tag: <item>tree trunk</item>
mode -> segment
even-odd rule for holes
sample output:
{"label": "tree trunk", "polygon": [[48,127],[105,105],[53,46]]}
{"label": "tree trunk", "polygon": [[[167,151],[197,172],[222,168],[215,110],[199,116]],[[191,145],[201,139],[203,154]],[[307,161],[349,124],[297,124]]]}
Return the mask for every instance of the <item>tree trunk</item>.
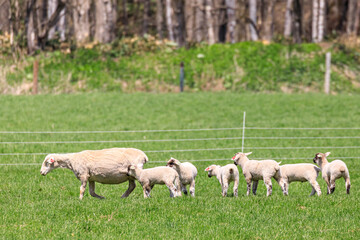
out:
{"label": "tree trunk", "polygon": [[90,0],[74,0],[73,3],[73,19],[75,38],[78,45],[81,45],[88,41],[90,37],[90,23],[89,18]]}
{"label": "tree trunk", "polygon": [[0,31],[9,33],[10,32],[10,28],[11,10],[11,5],[10,0],[4,0],[0,2]]}
{"label": "tree trunk", "polygon": [[[227,12],[228,25],[227,29],[228,35],[228,39],[230,43],[235,43],[235,29],[236,25],[235,12],[236,7],[235,2],[235,0],[227,0],[225,1]],[[256,20],[256,12],[255,14],[255,22]],[[256,6],[255,7],[256,9]]]}
{"label": "tree trunk", "polygon": [[293,39],[295,43],[301,43],[302,39],[301,40],[302,34],[302,10],[300,2],[300,0],[294,0],[293,19]]}
{"label": "tree trunk", "polygon": [[285,39],[286,38],[289,38],[291,36],[292,22],[292,10],[293,0],[287,0],[286,10],[285,15],[284,34]]}
{"label": "tree trunk", "polygon": [[352,36],[356,36],[357,34],[359,18],[359,12],[358,5],[360,1],[356,0],[349,0],[348,5],[347,20],[346,31],[347,35]]}
{"label": "tree trunk", "polygon": [[122,0],[122,18],[123,30],[122,34],[125,35],[128,31],[128,25],[129,21],[128,21],[127,4],[127,0]]}
{"label": "tree trunk", "polygon": [[249,0],[249,18],[251,22],[249,25],[250,25],[250,32],[251,40],[253,41],[257,41],[258,39],[258,35],[256,30],[257,22],[257,7],[256,5],[257,1],[255,0]]}
{"label": "tree trunk", "polygon": [[213,24],[212,7],[212,1],[210,0],[205,0],[205,5],[206,17],[206,21],[208,36],[208,44],[211,45],[215,43],[214,31]]}
{"label": "tree trunk", "polygon": [[38,34],[35,17],[36,19],[36,10],[35,12],[36,4],[36,0],[31,0],[27,2],[26,26],[27,42],[28,54],[33,54],[38,47]]}
{"label": "tree trunk", "polygon": [[266,6],[266,10],[263,25],[263,40],[270,42],[272,42],[271,41],[273,37],[273,25],[274,9],[275,1],[277,0],[268,0]]}
{"label": "tree trunk", "polygon": [[319,15],[318,32],[318,38],[317,42],[321,42],[323,41],[325,25],[325,0],[319,0]]}
{"label": "tree trunk", "polygon": [[143,0],[144,2],[143,19],[143,29],[142,33],[143,36],[148,33],[149,18],[150,6],[150,0]]}
{"label": "tree trunk", "polygon": [[204,11],[203,13],[204,7],[204,1],[202,0],[196,0],[195,21],[195,38],[197,42],[200,42],[204,40],[204,29],[203,31],[204,23]]}
{"label": "tree trunk", "polygon": [[318,0],[313,0],[312,18],[312,41],[316,43],[317,41],[318,43],[318,30],[319,8],[319,4]]}
{"label": "tree trunk", "polygon": [[185,18],[186,28],[187,42],[193,42],[194,40],[194,26],[195,14],[194,12],[195,8],[194,7],[193,0],[185,0]]}
{"label": "tree trunk", "polygon": [[156,20],[157,34],[159,39],[163,39],[163,21],[164,23],[163,14],[163,1],[161,0],[156,0]]}
{"label": "tree trunk", "polygon": [[175,30],[175,38],[177,43],[179,47],[181,47],[185,46],[185,22],[185,17],[184,8],[185,4],[184,0],[176,0],[175,3],[176,3],[175,7],[176,11],[175,9],[176,22],[174,30]]}
{"label": "tree trunk", "polygon": [[171,0],[166,0],[166,17],[168,33],[168,37],[170,41],[175,41],[174,36],[173,29],[173,25],[172,21],[173,11],[172,7]]}
{"label": "tree trunk", "polygon": [[95,22],[95,34],[94,38],[96,42],[97,41],[101,43],[108,43],[115,39],[116,18],[117,2],[116,0],[96,0],[95,3],[96,15]]}

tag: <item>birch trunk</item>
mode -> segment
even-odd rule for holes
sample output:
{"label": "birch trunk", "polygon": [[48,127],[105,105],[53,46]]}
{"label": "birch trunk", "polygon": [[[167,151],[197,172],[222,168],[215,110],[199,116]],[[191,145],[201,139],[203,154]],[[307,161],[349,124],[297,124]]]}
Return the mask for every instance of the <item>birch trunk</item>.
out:
{"label": "birch trunk", "polygon": [[317,42],[321,42],[323,41],[325,25],[325,0],[319,0],[319,14],[318,31],[318,38]]}
{"label": "birch trunk", "polygon": [[206,20],[207,29],[208,35],[208,44],[211,45],[215,43],[214,31],[213,26],[212,6],[212,1],[210,0],[206,0],[205,2]]}
{"label": "birch trunk", "polygon": [[312,41],[316,43],[318,42],[318,28],[319,10],[319,4],[318,0],[313,0],[312,18]]}
{"label": "birch trunk", "polygon": [[285,38],[289,38],[291,36],[292,20],[292,10],[293,0],[287,0],[287,2],[285,16],[284,32],[284,36]]}
{"label": "birch trunk", "polygon": [[203,29],[204,25],[204,15],[203,11],[204,7],[204,1],[202,0],[196,0],[196,8],[195,13],[196,11],[195,20],[195,37],[197,42],[200,42],[204,40],[204,33]]}
{"label": "birch trunk", "polygon": [[[230,43],[235,43],[235,30],[236,24],[235,13],[236,5],[235,0],[226,0],[225,2],[227,11],[228,27],[228,39]],[[255,22],[256,20],[256,12],[255,14]],[[256,10],[256,5],[255,8]]]}
{"label": "birch trunk", "polygon": [[250,23],[250,32],[251,40],[253,41],[257,41],[258,39],[258,37],[257,32],[255,28],[257,25],[257,4],[256,6],[257,1],[255,0],[249,0],[249,17],[253,24]]}
{"label": "birch trunk", "polygon": [[172,18],[173,12],[172,7],[171,0],[166,0],[166,18],[168,33],[168,37],[170,41],[175,41],[174,37],[173,28]]}

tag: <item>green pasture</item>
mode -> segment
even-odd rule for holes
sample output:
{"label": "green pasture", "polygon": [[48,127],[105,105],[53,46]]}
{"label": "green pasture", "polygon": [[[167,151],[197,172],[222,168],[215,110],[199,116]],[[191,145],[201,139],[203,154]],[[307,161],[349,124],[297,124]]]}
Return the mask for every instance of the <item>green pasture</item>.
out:
{"label": "green pasture", "polygon": [[[0,239],[360,239],[360,190],[360,117],[360,95],[344,95],[328,96],[320,94],[250,94],[216,93],[152,94],[94,94],[19,96],[0,96]],[[83,201],[78,200],[80,183],[71,171],[66,169],[57,169],[45,176],[41,176],[39,170],[46,153],[76,152],[87,149],[101,149],[110,147],[134,147],[145,151],[151,161],[144,168],[164,165],[171,156],[180,160],[191,160],[198,170],[195,199],[187,196],[170,200],[166,186],[154,186],[151,199],[144,199],[140,183],[127,200],[119,198],[127,188],[127,184],[115,185],[96,184],[96,192],[107,198],[103,200],[92,198],[87,190]],[[319,176],[318,181],[324,195],[309,197],[312,187],[307,183],[291,183],[288,197],[283,196],[280,188],[273,179],[273,195],[267,198],[265,185],[260,181],[257,195],[246,197],[246,181],[240,175],[239,198],[232,197],[232,184],[227,198],[222,198],[220,185],[216,178],[208,178],[204,169],[211,164],[225,165],[232,162],[231,157],[241,149],[243,111],[246,111],[245,152],[253,152],[251,159],[275,159],[283,164],[304,162],[311,163],[316,152],[331,152],[329,160],[341,158],[349,167],[352,187],[350,195],[346,195],[344,179],[338,179],[335,194],[327,196],[325,183]],[[86,132],[82,131],[124,131],[120,132]],[[198,129],[185,131],[165,131],[165,130]],[[131,130],[164,130],[158,131],[135,131]]]}

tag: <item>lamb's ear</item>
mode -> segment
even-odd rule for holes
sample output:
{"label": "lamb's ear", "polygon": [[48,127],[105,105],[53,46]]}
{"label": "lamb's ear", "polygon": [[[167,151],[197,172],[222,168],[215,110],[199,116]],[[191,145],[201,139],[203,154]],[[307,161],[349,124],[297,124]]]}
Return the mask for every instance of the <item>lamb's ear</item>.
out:
{"label": "lamb's ear", "polygon": [[251,154],[253,153],[251,152],[247,152],[249,153],[244,153],[246,157],[247,156]]}
{"label": "lamb's ear", "polygon": [[54,157],[52,157],[48,159],[49,164],[50,163],[54,163],[55,161]]}
{"label": "lamb's ear", "polygon": [[210,167],[208,167],[204,170],[207,171],[211,170],[210,169]]}
{"label": "lamb's ear", "polygon": [[128,168],[131,170],[135,170],[135,166],[132,165]]}
{"label": "lamb's ear", "polygon": [[327,157],[332,153],[330,152],[326,152],[325,155],[325,157]]}

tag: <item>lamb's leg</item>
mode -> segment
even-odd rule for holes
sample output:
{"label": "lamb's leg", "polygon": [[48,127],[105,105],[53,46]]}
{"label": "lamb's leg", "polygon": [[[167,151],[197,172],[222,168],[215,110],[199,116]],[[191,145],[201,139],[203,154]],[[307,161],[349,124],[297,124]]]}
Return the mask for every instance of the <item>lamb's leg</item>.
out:
{"label": "lamb's leg", "polygon": [[250,194],[251,188],[251,179],[247,178],[246,180],[247,184],[247,196],[251,195]]}
{"label": "lamb's leg", "polygon": [[256,193],[258,185],[258,181],[253,181],[252,188],[253,195],[256,195]]}
{"label": "lamb's leg", "polygon": [[187,194],[187,190],[185,186],[186,185],[184,185],[180,182],[181,189],[186,196]]}
{"label": "lamb's leg", "polygon": [[327,185],[327,194],[330,194],[330,182],[329,178],[325,175],[323,173],[323,178]]}
{"label": "lamb's leg", "polygon": [[83,198],[87,183],[87,180],[81,180],[80,192],[80,196],[79,199],[82,200]]}
{"label": "lamb's leg", "polygon": [[238,197],[238,191],[239,179],[235,179],[233,188],[233,192],[235,197]]}
{"label": "lamb's leg", "polygon": [[191,184],[190,182],[189,192],[190,190],[190,195],[193,197],[195,197],[195,180],[192,180]]}
{"label": "lamb's leg", "polygon": [[89,181],[89,192],[92,197],[95,197],[100,199],[104,199],[104,197],[96,194],[95,191],[95,182],[93,181]]}
{"label": "lamb's leg", "polygon": [[227,196],[228,186],[229,188],[228,180],[227,179],[223,179],[222,194],[223,197],[226,197]]}
{"label": "lamb's leg", "polygon": [[129,196],[131,192],[135,189],[136,185],[135,180],[131,180],[130,178],[129,182],[129,186],[125,193],[121,196],[121,198],[125,198]]}
{"label": "lamb's leg", "polygon": [[330,194],[332,194],[335,190],[335,178],[333,177],[331,177],[330,182]]}
{"label": "lamb's leg", "polygon": [[151,197],[150,194],[151,190],[151,186],[147,185],[149,184],[144,184],[143,186],[144,198],[148,198]]}
{"label": "lamb's leg", "polygon": [[266,185],[267,191],[267,196],[270,196],[272,193],[272,183],[270,178],[266,178],[266,180],[264,177],[264,184]]}
{"label": "lamb's leg", "polygon": [[177,192],[177,189],[173,183],[167,183],[166,185],[168,188],[170,192],[170,197],[176,197],[178,196],[176,192]]}
{"label": "lamb's leg", "polygon": [[181,190],[180,187],[181,189],[181,184],[179,176],[176,175],[173,183],[171,183],[175,186],[175,190],[174,194],[175,192],[175,197],[183,195],[181,194]]}
{"label": "lamb's leg", "polygon": [[312,187],[312,191],[310,195],[311,196],[313,196],[316,192],[319,197],[321,194],[321,189],[318,183],[316,182],[318,181],[310,181],[310,183]]}
{"label": "lamb's leg", "polygon": [[348,194],[350,194],[350,186],[351,188],[350,178],[348,177],[346,178],[345,178],[346,192]]}

